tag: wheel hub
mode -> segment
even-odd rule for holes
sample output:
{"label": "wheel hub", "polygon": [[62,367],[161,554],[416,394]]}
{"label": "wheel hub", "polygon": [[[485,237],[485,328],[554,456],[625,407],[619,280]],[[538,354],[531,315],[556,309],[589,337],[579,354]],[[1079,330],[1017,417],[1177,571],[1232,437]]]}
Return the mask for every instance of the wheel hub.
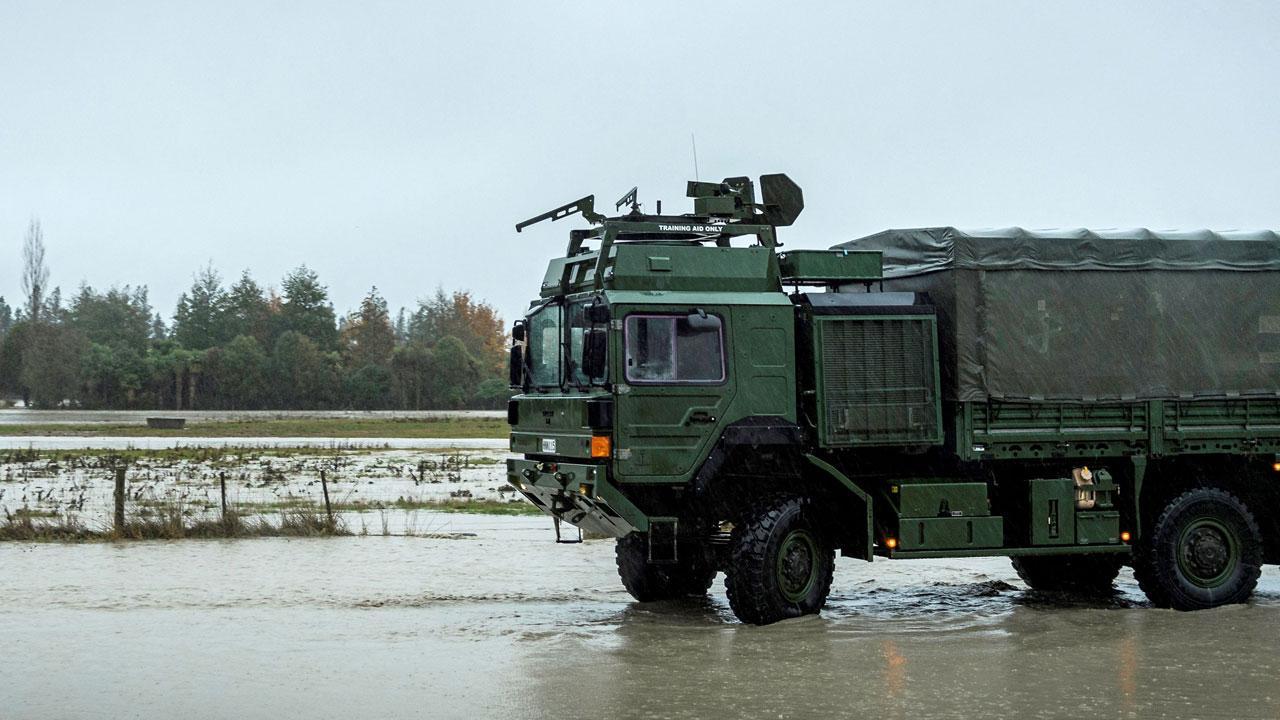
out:
{"label": "wheel hub", "polygon": [[817,550],[812,537],[806,531],[794,531],[785,537],[779,549],[777,572],[781,593],[790,601],[799,602],[809,593],[815,581],[817,558]]}
{"label": "wheel hub", "polygon": [[1179,560],[1183,570],[1194,583],[1204,586],[1214,586],[1220,583],[1232,568],[1236,553],[1233,538],[1221,525],[1209,520],[1203,520],[1191,525],[1183,535]]}

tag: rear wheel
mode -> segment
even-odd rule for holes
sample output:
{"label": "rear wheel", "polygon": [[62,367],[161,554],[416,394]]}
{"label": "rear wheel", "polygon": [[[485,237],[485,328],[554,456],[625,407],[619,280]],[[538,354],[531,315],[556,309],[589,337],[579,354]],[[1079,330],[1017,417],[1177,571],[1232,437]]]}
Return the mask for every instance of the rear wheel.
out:
{"label": "rear wheel", "polygon": [[810,503],[802,498],[782,496],[765,500],[747,510],[739,523],[735,524],[731,537],[731,556],[726,578],[728,600],[736,616],[744,622],[763,625],[784,619],[819,612],[825,603],[831,585],[834,566],[834,552],[816,520]]}
{"label": "rear wheel", "polygon": [[1124,557],[1118,554],[1091,554],[1087,555],[1043,556],[1024,556],[1011,558],[1012,564],[1019,577],[1034,590],[1096,594],[1103,594],[1111,591],[1114,581],[1124,563]]}
{"label": "rear wheel", "polygon": [[616,562],[619,575],[625,588],[637,601],[646,602],[674,599],[689,596],[705,595],[714,580],[716,570],[699,547],[682,545],[678,562],[658,564],[648,562],[648,536],[644,533],[633,533],[617,540],[616,551]]}
{"label": "rear wheel", "polygon": [[1261,569],[1263,544],[1258,524],[1252,514],[1239,498],[1220,489],[1199,488],[1179,495],[1168,504],[1155,523],[1134,564],[1135,574],[1143,591],[1154,605],[1182,610],[1203,609],[1246,601],[1256,586]]}

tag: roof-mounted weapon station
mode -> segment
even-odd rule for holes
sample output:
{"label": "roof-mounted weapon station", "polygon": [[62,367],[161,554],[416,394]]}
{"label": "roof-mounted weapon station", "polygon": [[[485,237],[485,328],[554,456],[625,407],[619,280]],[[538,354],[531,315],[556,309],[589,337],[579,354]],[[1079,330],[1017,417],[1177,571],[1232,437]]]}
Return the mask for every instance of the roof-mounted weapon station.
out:
{"label": "roof-mounted weapon station", "polygon": [[616,227],[618,235],[630,240],[720,241],[722,235],[759,235],[762,244],[777,245],[772,228],[791,225],[804,208],[802,189],[784,173],[760,176],[761,201],[757,202],[754,183],[747,177],[731,177],[719,182],[688,181],[686,195],[694,200],[694,213],[663,216],[659,200],[657,214],[646,214],[640,211],[637,188],[633,188],[614,204],[617,211],[629,205],[630,212],[609,218],[595,211],[595,196],[589,195],[518,223],[516,232],[545,220],[556,221],[579,212],[590,224],[603,226],[586,232],[585,238],[606,236],[611,226]]}

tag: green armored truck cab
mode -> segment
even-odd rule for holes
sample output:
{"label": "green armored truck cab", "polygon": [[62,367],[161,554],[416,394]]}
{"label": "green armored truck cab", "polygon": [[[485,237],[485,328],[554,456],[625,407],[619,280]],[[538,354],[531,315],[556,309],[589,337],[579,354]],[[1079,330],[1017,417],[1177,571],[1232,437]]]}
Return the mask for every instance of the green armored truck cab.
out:
{"label": "green armored truck cab", "polygon": [[1155,605],[1194,610],[1248,599],[1264,564],[1280,558],[1280,408],[1280,238],[1273,233],[1185,233],[926,229],[889,231],[824,250],[782,251],[776,229],[792,224],[804,206],[801,190],[784,175],[765,175],[757,185],[746,178],[690,183],[691,215],[642,214],[633,189],[606,218],[588,196],[516,226],[580,214],[594,227],[570,231],[566,254],[550,262],[537,299],[512,331],[511,451],[507,481],[560,523],[617,538],[617,565],[624,586],[639,602],[702,594],[722,570],[731,607],[742,621],[762,624],[821,610],[831,585],[835,552],[865,560],[1009,555],[1020,577],[1039,590],[1106,591],[1124,564],[1130,566]]}

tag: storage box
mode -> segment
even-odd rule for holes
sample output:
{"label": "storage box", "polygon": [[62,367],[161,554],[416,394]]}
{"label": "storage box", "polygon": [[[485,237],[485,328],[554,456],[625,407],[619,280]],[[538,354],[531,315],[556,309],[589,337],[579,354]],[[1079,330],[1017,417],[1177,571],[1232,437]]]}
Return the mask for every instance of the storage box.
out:
{"label": "storage box", "polygon": [[1116,511],[1078,511],[1076,515],[1076,543],[1081,545],[1096,544],[1118,544],[1120,531],[1120,514]]}
{"label": "storage box", "polygon": [[984,517],[900,518],[898,522],[898,550],[943,550],[999,547],[1003,545],[1003,518],[996,516]]}
{"label": "storage box", "polygon": [[778,260],[783,283],[826,283],[877,280],[881,277],[881,253],[876,251],[831,250],[796,250],[778,254]]}
{"label": "storage box", "polygon": [[1031,541],[1033,545],[1068,545],[1076,543],[1075,504],[1075,482],[1070,478],[1062,479],[1034,479],[1029,482],[1029,502]]}
{"label": "storage box", "polygon": [[986,483],[956,483],[952,482],[934,483],[906,482],[895,486],[897,491],[892,493],[899,516],[927,518],[989,516]]}

